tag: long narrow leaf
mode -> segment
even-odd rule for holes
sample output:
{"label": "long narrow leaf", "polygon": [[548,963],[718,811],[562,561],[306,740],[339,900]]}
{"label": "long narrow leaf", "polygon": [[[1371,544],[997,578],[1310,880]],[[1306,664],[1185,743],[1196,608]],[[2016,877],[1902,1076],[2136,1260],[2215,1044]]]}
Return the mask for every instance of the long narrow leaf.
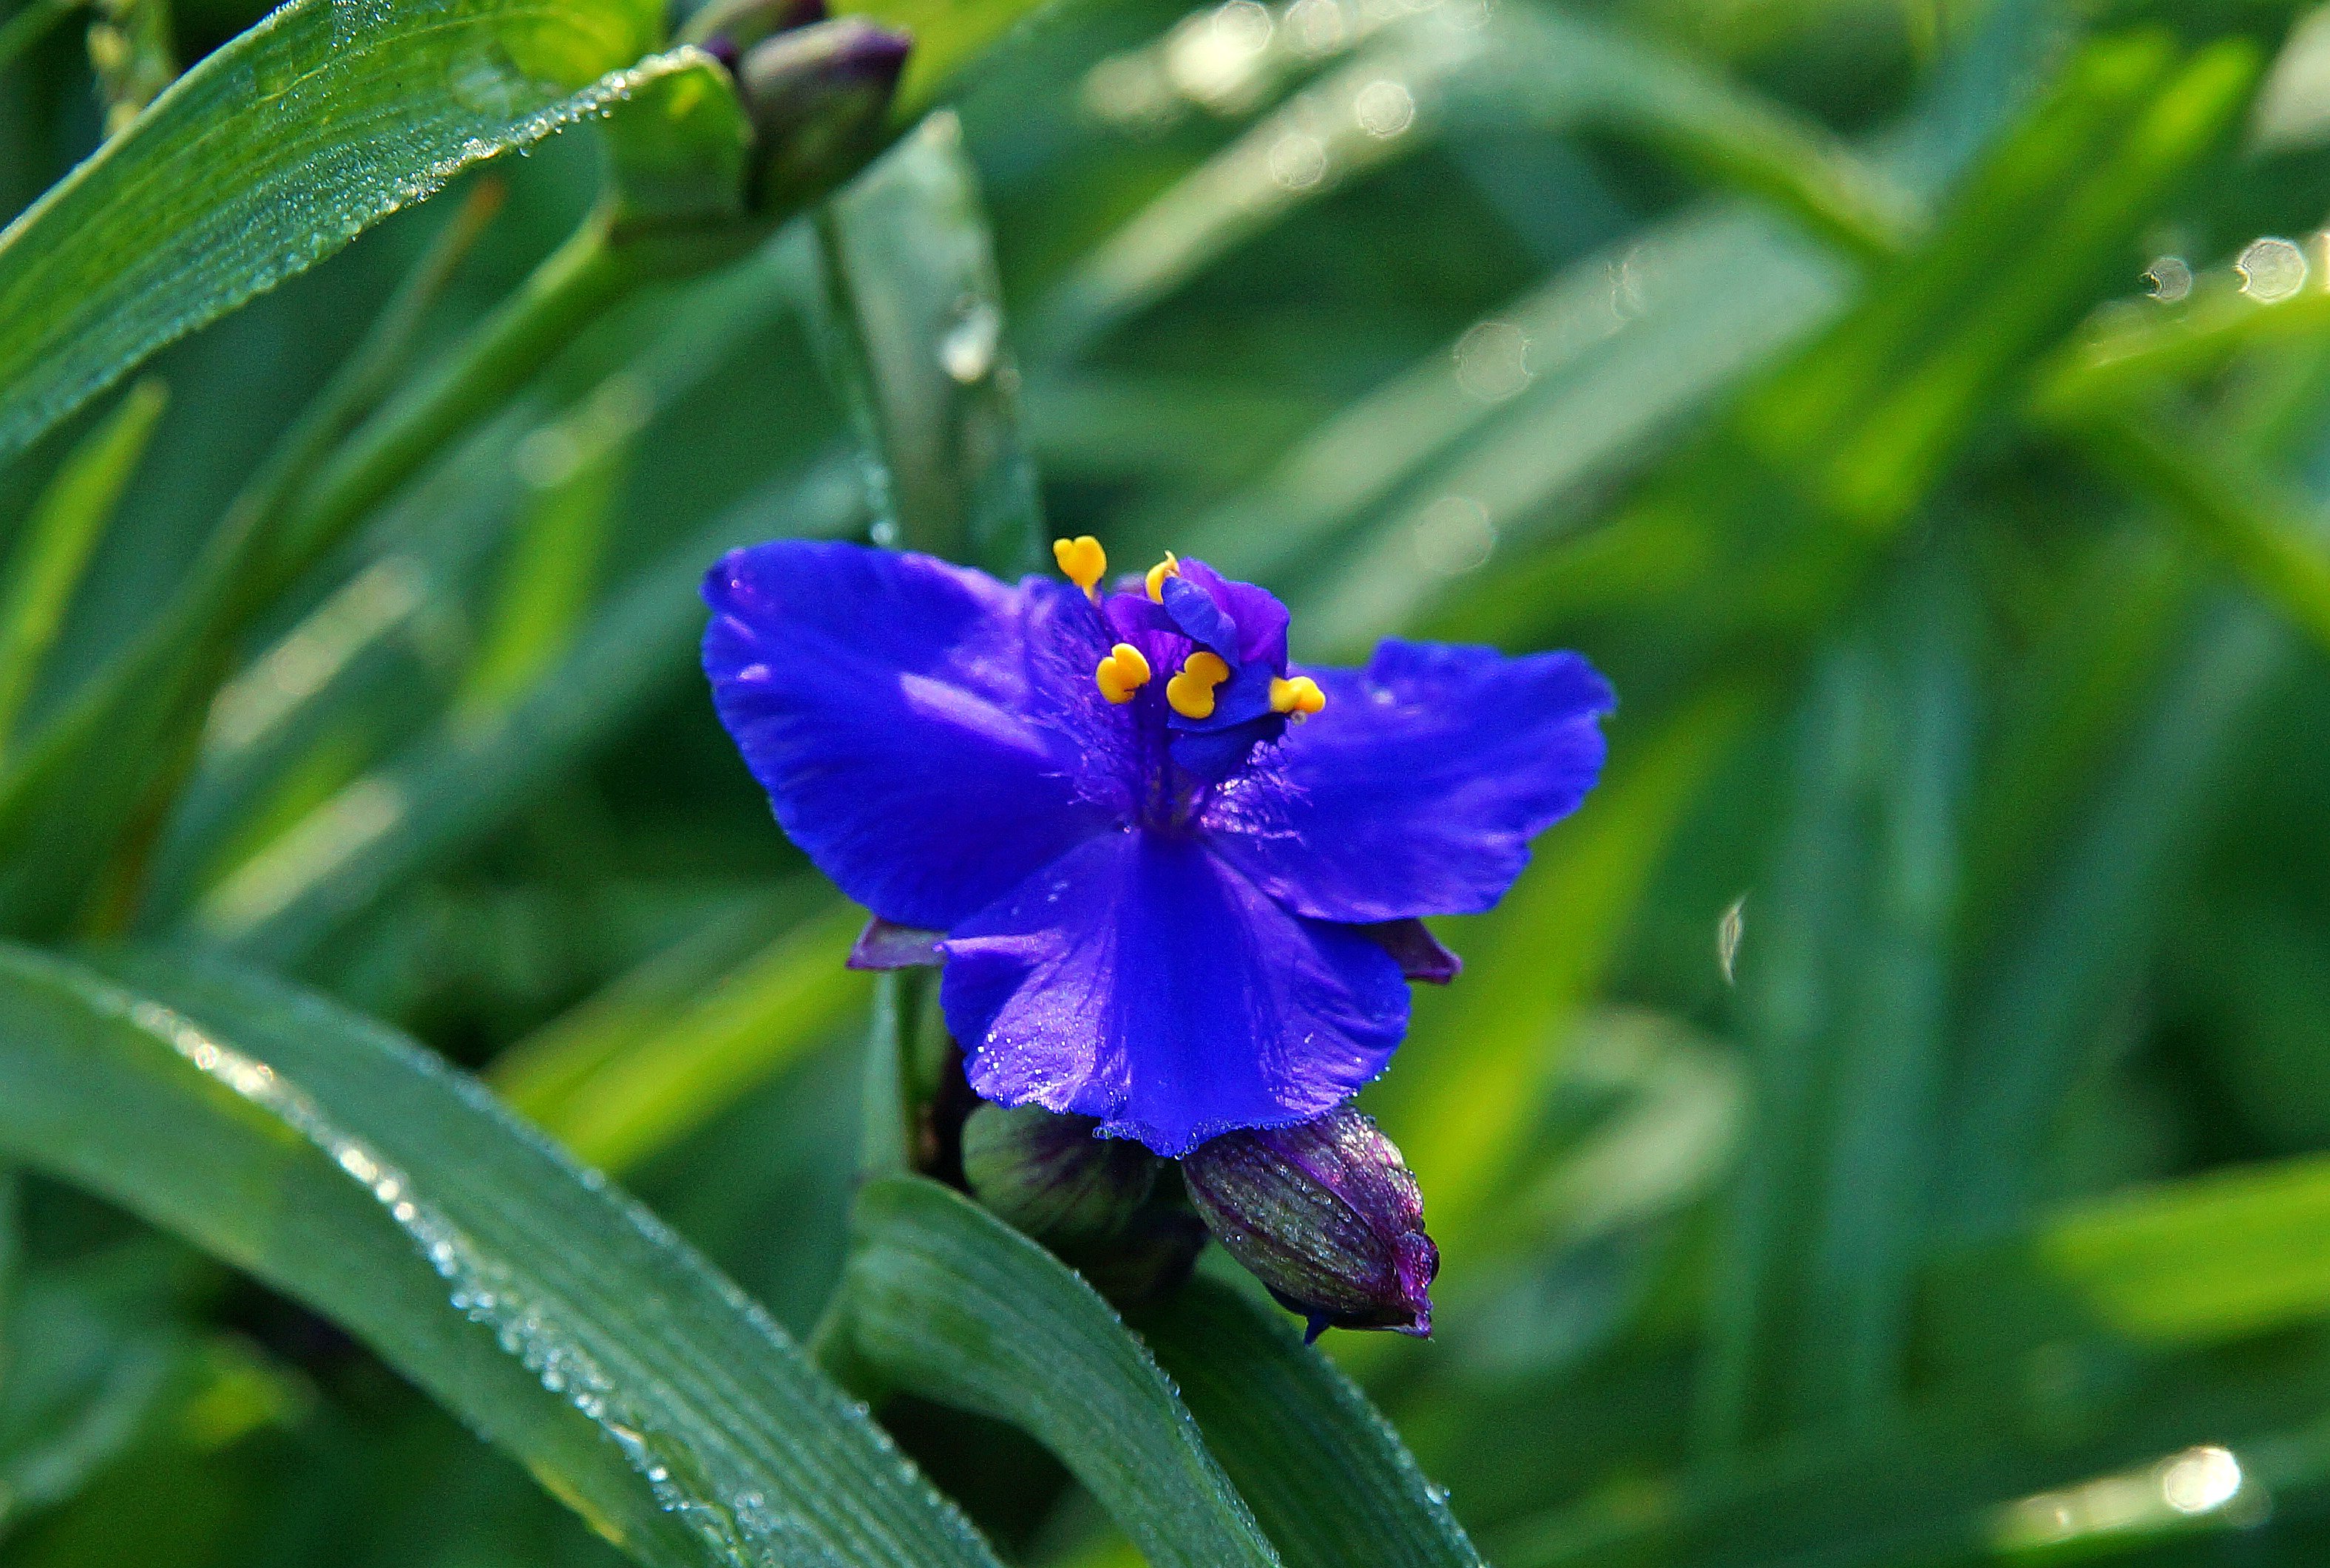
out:
{"label": "long narrow leaf", "polygon": [[217,965],[150,956],[121,959],[115,978],[19,949],[0,952],[0,1147],[58,1176],[89,1185],[327,1312],[533,1469],[556,1493],[642,1562],[657,1564],[783,1564],[808,1560],[888,1568],[991,1564],[978,1539],[743,1295],[648,1214],[509,1118],[486,1091],[391,1034],[317,1000]]}
{"label": "long narrow leaf", "polygon": [[854,1350],[891,1380],[926,1396],[1012,1422],[1038,1438],[1093,1491],[1155,1568],[1254,1568],[1280,1561],[1154,1363],[1098,1295],[1040,1247],[952,1190],[916,1177],[886,1177],[862,1192],[854,1222],[857,1243],[848,1271],[848,1335]]}
{"label": "long narrow leaf", "polygon": [[2005,936],[1967,1010],[1965,1052],[1939,1206],[1946,1225],[1974,1235],[2012,1225],[2036,1196],[2053,1111],[2100,1023],[2100,1014],[2149,952],[2164,912],[2163,900],[2191,854],[2240,726],[2288,656],[2291,640],[2281,627],[2250,606],[2220,606],[2195,628],[2164,691],[2084,823],[2024,915]]}
{"label": "long narrow leaf", "polygon": [[[1294,208],[1458,130],[1530,126],[1562,130],[1595,123],[1648,137],[1812,217],[1825,239],[1846,235],[1855,249],[1882,253],[1899,246],[1914,222],[1914,200],[1819,128],[1697,68],[1586,19],[1540,12],[1498,13],[1481,22],[1441,7],[1387,33],[1342,70],[1297,97],[1139,212],[1063,283],[1038,326],[1046,345],[1072,350],[1173,288]],[[1399,94],[1388,108],[1378,84],[1389,81]]]}
{"label": "long narrow leaf", "polygon": [[1480,1559],[1447,1507],[1446,1494],[1428,1483],[1397,1433],[1352,1384],[1317,1349],[1302,1344],[1288,1318],[1221,1284],[1199,1278],[1136,1325],[1201,1429],[1208,1446],[1255,1511],[1289,1568],[1339,1568],[1361,1562],[1383,1568],[1479,1568]]}
{"label": "long narrow leaf", "polygon": [[1004,331],[999,282],[978,185],[955,116],[934,114],[829,206],[819,221],[827,270],[831,366],[886,473],[896,543],[980,564],[1007,579],[1035,567],[1042,524],[1035,477],[1019,430],[1014,367]]}
{"label": "long narrow leaf", "polygon": [[710,982],[691,1007],[616,1044],[581,1072],[563,1073],[557,1059],[530,1059],[513,1102],[581,1157],[618,1174],[700,1127],[811,1046],[865,1005],[867,978],[843,967],[851,942],[865,921],[862,912],[848,906],[818,913]]}
{"label": "long narrow leaf", "polygon": [[119,502],[168,399],[162,383],[147,380],[131,390],[116,411],[76,448],[42,496],[10,557],[4,600],[0,600],[0,750],[5,749],[95,546]]}
{"label": "long narrow leaf", "polygon": [[534,142],[637,88],[660,28],[654,8],[639,0],[425,0],[391,6],[295,0],[195,67],[119,136],[0,234],[0,457],[18,449],[150,353],[327,256],[379,219],[432,193],[468,165]]}
{"label": "long narrow leaf", "polygon": [[349,787],[216,889],[192,914],[194,927],[242,951],[279,963],[295,961],[367,910],[386,892],[462,849],[505,819],[534,784],[578,760],[687,667],[702,612],[694,590],[705,567],[725,550],[781,532],[837,534],[862,522],[863,492],[853,477],[826,466],[741,504],[656,563],[593,620],[570,656],[520,702],[487,723],[450,725],[422,741],[386,769]]}

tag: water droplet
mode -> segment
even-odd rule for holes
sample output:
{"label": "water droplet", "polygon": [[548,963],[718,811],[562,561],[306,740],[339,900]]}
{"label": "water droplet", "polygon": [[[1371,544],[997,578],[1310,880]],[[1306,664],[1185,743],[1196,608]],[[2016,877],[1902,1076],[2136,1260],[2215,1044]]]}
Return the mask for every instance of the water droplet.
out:
{"label": "water droplet", "polygon": [[1316,58],[1337,52],[1348,45],[1351,31],[1345,23],[1342,8],[1335,0],[1298,0],[1284,13],[1283,23],[1290,39],[1302,53]]}
{"label": "water droplet", "polygon": [[2240,252],[2235,266],[2242,279],[2242,292],[2263,302],[2277,302],[2295,296],[2305,285],[2309,271],[2304,253],[2297,244],[2285,239],[2268,236],[2253,241]]}
{"label": "water droplet", "polygon": [[1612,312],[1621,324],[1641,316],[1647,307],[1646,282],[1650,268],[1646,246],[1638,246],[1630,250],[1625,256],[1607,262]]}
{"label": "water droplet", "polygon": [[1396,80],[1378,80],[1362,87],[1353,100],[1354,114],[1364,131],[1378,138],[1390,138],[1408,129],[1416,118],[1416,101],[1405,84]]}
{"label": "water droplet", "polygon": [[1316,137],[1303,131],[1291,131],[1279,138],[1268,151],[1268,165],[1273,178],[1286,190],[1304,190],[1318,184],[1328,172],[1327,146]]}
{"label": "water droplet", "polygon": [[497,120],[508,121],[543,107],[543,94],[524,75],[497,39],[488,38],[459,50],[447,65],[447,90],[456,102],[475,113]]}
{"label": "water droplet", "polygon": [[2180,257],[2166,254],[2155,260],[2141,276],[2149,287],[2152,298],[2167,303],[2184,299],[2192,291],[2193,278],[2190,266]]}
{"label": "water droplet", "polygon": [[1742,893],[1727,907],[1719,920],[1716,940],[1716,947],[1719,970],[1726,985],[1736,984],[1736,962],[1744,933],[1744,912],[1748,894]]}
{"label": "water droplet", "polygon": [[556,420],[531,431],[520,443],[514,461],[518,476],[531,487],[541,492],[555,488],[573,477],[581,466],[585,455],[582,440],[567,420]]}
{"label": "water droplet", "polygon": [[1275,28],[1269,10],[1255,0],[1231,0],[1212,11],[1188,18],[1169,35],[1163,50],[1164,75],[1185,98],[1219,112],[1235,112],[1249,105],[1258,95],[1262,83],[1261,67]]}
{"label": "water droplet", "polygon": [[2243,1470],[2234,1454],[2221,1447],[2212,1445],[2192,1448],[2175,1456],[2162,1468],[2161,1488],[2164,1500],[2177,1513],[2189,1516],[2210,1512],[2232,1500],[2242,1490]]}
{"label": "water droplet", "polygon": [[1530,340],[1527,333],[1516,325],[1501,320],[1485,320],[1470,328],[1455,345],[1454,355],[1457,383],[1465,392],[1484,401],[1496,402],[1513,396],[1536,378],[1528,360]]}
{"label": "water droplet", "polygon": [[1470,497],[1450,495],[1439,498],[1427,506],[1413,525],[1412,543],[1419,563],[1436,575],[1454,577],[1475,570],[1491,559],[1498,536],[1484,505]]}
{"label": "water droplet", "polygon": [[968,387],[986,378],[995,367],[1000,345],[1002,324],[1001,310],[991,301],[967,296],[957,307],[958,321],[942,337],[939,349],[940,363],[951,378]]}

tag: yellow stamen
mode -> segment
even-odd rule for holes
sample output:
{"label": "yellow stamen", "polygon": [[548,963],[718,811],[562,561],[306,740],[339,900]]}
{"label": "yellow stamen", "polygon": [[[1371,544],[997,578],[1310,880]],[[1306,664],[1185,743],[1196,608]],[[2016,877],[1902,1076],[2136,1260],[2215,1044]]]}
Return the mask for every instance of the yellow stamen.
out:
{"label": "yellow stamen", "polygon": [[1096,597],[1096,585],[1105,574],[1107,562],[1105,552],[1094,536],[1085,535],[1070,539],[1065,538],[1054,541],[1053,551],[1058,568],[1090,597]]}
{"label": "yellow stamen", "polygon": [[1148,571],[1144,579],[1148,597],[1153,602],[1162,603],[1162,583],[1167,577],[1179,576],[1178,559],[1169,551],[1164,559]]}
{"label": "yellow stamen", "polygon": [[1166,698],[1175,712],[1189,719],[1202,720],[1210,717],[1216,706],[1214,688],[1230,676],[1229,667],[1217,655],[1201,649],[1189,656],[1181,671],[1167,683]]}
{"label": "yellow stamen", "polygon": [[1291,679],[1274,678],[1269,688],[1270,704],[1274,712],[1293,716],[1297,721],[1322,711],[1325,704],[1325,694],[1312,677],[1297,676]]}
{"label": "yellow stamen", "polygon": [[1095,678],[1099,690],[1109,703],[1119,705],[1132,701],[1136,691],[1151,680],[1153,671],[1139,649],[1129,644],[1119,642],[1097,666]]}

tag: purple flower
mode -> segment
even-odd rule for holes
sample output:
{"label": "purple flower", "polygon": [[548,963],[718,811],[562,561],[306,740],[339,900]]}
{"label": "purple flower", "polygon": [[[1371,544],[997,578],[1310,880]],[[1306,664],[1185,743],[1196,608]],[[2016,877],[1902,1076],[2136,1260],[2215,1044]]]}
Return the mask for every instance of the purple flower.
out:
{"label": "purple flower", "polygon": [[[1096,1118],[1100,1129],[1176,1157],[1224,1131],[1303,1123],[1333,1110],[1381,1071],[1407,1028],[1407,976],[1445,980],[1456,966],[1416,921],[1489,909],[1525,865],[1530,838],[1576,807],[1599,771],[1610,688],[1580,656],[1558,652],[1509,658],[1488,647],[1385,641],[1364,671],[1290,666],[1284,605],[1195,561],[1168,562],[1108,593],[1099,545],[1087,538],[1056,547],[1071,581],[1030,578],[1014,587],[931,558],[832,543],[778,542],[732,553],[708,574],[705,664],[719,713],[792,840],[878,923],[863,951],[942,959],[942,1006],[974,1088],[986,1100]],[[881,923],[944,935],[900,940]]]}

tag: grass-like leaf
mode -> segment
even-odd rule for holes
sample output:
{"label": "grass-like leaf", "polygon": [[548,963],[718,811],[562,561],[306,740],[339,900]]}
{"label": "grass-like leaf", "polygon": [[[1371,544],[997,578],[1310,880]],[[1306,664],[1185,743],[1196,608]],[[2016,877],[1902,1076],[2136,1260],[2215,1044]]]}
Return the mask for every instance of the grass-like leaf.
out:
{"label": "grass-like leaf", "polygon": [[1012,1422],[1038,1439],[1098,1497],[1154,1568],[1233,1568],[1280,1561],[1154,1362],[1100,1297],[1045,1250],[960,1195],[923,1178],[894,1176],[872,1182],[861,1194],[854,1221],[856,1244],[847,1277],[849,1348],[883,1376],[929,1398]]}
{"label": "grass-like leaf", "polygon": [[1162,1308],[1137,1319],[1142,1337],[1177,1386],[1213,1452],[1254,1509],[1289,1568],[1335,1568],[1361,1562],[1385,1568],[1479,1568],[1480,1559],[1447,1507],[1445,1493],[1429,1484],[1395,1431],[1356,1387],[1317,1349],[1302,1344],[1290,1318],[1216,1281],[1198,1278]]}
{"label": "grass-like leaf", "polygon": [[5,751],[44,659],[54,644],[73,594],[167,403],[167,392],[159,381],[147,381],[132,389],[116,410],[79,444],[43,493],[9,559],[5,590],[0,590],[0,752]]}
{"label": "grass-like leaf", "polygon": [[581,1018],[498,1063],[496,1082],[514,1105],[591,1163],[617,1173],[679,1141],[823,1038],[866,1001],[867,977],[846,969],[844,961],[865,917],[853,906],[838,905],[812,915],[723,972],[701,978],[689,1004],[648,1021],[626,1018],[619,1006]]}
{"label": "grass-like leaf", "polygon": [[971,562],[1008,579],[1037,566],[1041,519],[1033,469],[1019,435],[1015,371],[1007,344],[991,237],[956,118],[942,113],[928,119],[819,214],[819,234],[828,287],[825,318],[829,365],[869,448],[880,454],[887,481],[886,505],[903,546]]}
{"label": "grass-like leaf", "polygon": [[510,1117],[486,1091],[385,1030],[308,997],[218,965],[150,955],[117,959],[113,974],[14,948],[0,954],[0,1149],[105,1195],[326,1312],[532,1469],[544,1483],[641,1561],[655,1564],[833,1563],[914,1568],[993,1563],[972,1532],[744,1295],[645,1212]]}
{"label": "grass-like leaf", "polygon": [[780,533],[832,534],[862,519],[860,487],[849,477],[821,468],[741,503],[644,571],[588,625],[571,654],[516,704],[472,723],[448,723],[384,769],[357,781],[221,884],[191,915],[196,927],[244,952],[279,963],[297,960],[412,876],[440,864],[501,822],[536,783],[574,761],[658,694],[692,650],[702,612],[694,590],[705,568],[725,550]]}
{"label": "grass-like leaf", "polygon": [[636,84],[622,75],[656,47],[659,21],[643,0],[431,0],[387,6],[350,0],[295,0],[195,67],[137,121],[0,233],[0,457],[18,449],[148,354],[321,260],[381,218],[432,193],[466,165],[539,139]]}

